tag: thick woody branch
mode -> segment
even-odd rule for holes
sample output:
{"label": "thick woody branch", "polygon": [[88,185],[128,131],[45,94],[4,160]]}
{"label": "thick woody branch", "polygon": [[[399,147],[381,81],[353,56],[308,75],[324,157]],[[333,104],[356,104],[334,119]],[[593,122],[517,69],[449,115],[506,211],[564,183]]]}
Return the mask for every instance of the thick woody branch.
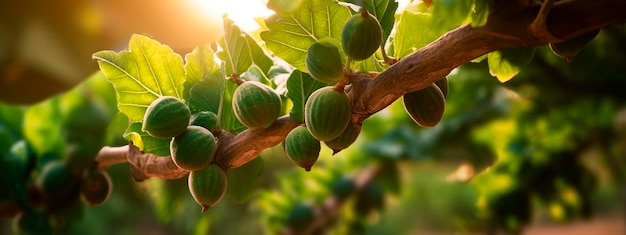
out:
{"label": "thick woody branch", "polygon": [[[457,67],[487,53],[502,49],[536,46],[569,39],[588,32],[626,21],[626,1],[620,0],[561,0],[553,3],[547,13],[538,14],[542,5],[517,4],[524,1],[496,1],[486,25],[479,28],[473,28],[469,25],[462,26],[447,33],[435,41],[399,61],[374,78],[366,74],[356,74],[349,95],[353,103],[352,122],[362,124],[365,119],[385,108],[406,93],[422,89],[446,76]],[[227,170],[240,166],[254,159],[265,149],[272,147],[283,141],[288,132],[300,124],[285,116],[280,118],[268,129],[255,131],[247,130],[237,135],[222,131],[216,133],[218,144],[215,161],[222,169]],[[168,157],[159,157],[133,152],[133,158],[127,158],[135,171],[140,171],[134,176],[154,176],[164,178],[174,176],[181,177],[187,172],[181,172]],[[105,147],[98,158],[100,169],[123,161],[118,151]],[[539,15],[545,20],[545,26],[530,28]],[[548,34],[552,37],[535,37]]]}

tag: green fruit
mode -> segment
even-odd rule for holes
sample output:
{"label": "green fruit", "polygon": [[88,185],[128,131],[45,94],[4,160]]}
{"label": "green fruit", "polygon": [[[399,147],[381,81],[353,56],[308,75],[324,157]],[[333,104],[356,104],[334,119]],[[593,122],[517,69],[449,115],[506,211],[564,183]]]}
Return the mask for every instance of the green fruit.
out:
{"label": "green fruit", "polygon": [[365,216],[374,210],[382,210],[384,207],[384,189],[380,184],[376,182],[372,182],[365,186],[365,187],[357,196],[353,209],[358,215]]}
{"label": "green fruit", "polygon": [[321,145],[319,141],[312,136],[307,128],[303,126],[298,126],[290,131],[286,137],[283,143],[284,150],[288,158],[295,164],[303,168],[307,171],[310,171],[311,168],[317,160],[321,149]]}
{"label": "green fruit", "polygon": [[205,128],[197,126],[188,126],[186,130],[181,134],[173,138],[170,143],[170,152],[173,162],[180,168],[191,171],[199,170],[205,167],[213,160],[216,143],[214,135]]}
{"label": "green fruit", "polygon": [[203,212],[218,203],[225,194],[227,185],[227,179],[223,170],[214,164],[210,164],[202,169],[197,171],[193,171],[189,174],[188,183],[188,188],[194,199],[202,208]]}
{"label": "green fruit", "polygon": [[234,112],[238,120],[244,125],[250,129],[254,130],[267,128],[273,124],[280,114],[282,101],[280,97],[273,89],[266,85],[255,81],[245,81],[236,88],[233,95],[233,100],[232,104]]}
{"label": "green fruit", "polygon": [[92,166],[95,162],[95,158],[99,152],[100,148],[92,142],[87,140],[80,143],[72,143],[67,146],[65,152],[64,161],[68,168],[76,175],[80,175],[85,170]]}
{"label": "green fruit", "polygon": [[405,94],[404,97],[404,105],[407,112],[418,125],[425,127],[434,127],[442,119],[445,108],[445,99],[441,90],[434,84],[430,84],[430,85],[421,90]]}
{"label": "green fruit", "polygon": [[447,98],[449,85],[448,86],[448,81],[447,77],[445,77],[435,82],[435,85],[441,90],[444,97],[445,98]]}
{"label": "green fruit", "polygon": [[301,202],[298,202],[291,210],[288,215],[286,223],[289,227],[296,230],[305,228],[314,221],[315,217],[314,210],[312,206]]}
{"label": "green fruit", "polygon": [[344,51],[348,56],[350,58],[354,60],[363,60],[368,58],[380,47],[382,40],[382,29],[379,22],[375,17],[371,15],[364,10],[359,14],[353,15],[344,25],[342,33],[342,46]]}
{"label": "green fruit", "polygon": [[191,114],[187,105],[182,101],[177,98],[169,96],[162,96],[153,101],[146,110],[143,121],[142,130],[146,132],[150,135],[156,138],[170,138],[181,134],[186,128],[188,126]]}
{"label": "green fruit", "polygon": [[356,186],[354,180],[348,177],[344,176],[342,176],[333,183],[331,190],[333,194],[341,200],[343,200],[347,198],[352,194],[353,194],[356,189]]}
{"label": "green fruit", "polygon": [[71,110],[68,114],[67,118],[64,122],[63,131],[63,137],[68,142],[79,142],[90,141],[101,147],[104,141],[104,139],[111,117],[107,110],[98,103],[92,99],[86,99]]}
{"label": "green fruit", "polygon": [[335,154],[348,147],[353,143],[355,142],[359,135],[361,130],[361,125],[353,124],[355,123],[350,123],[339,136],[329,141],[324,142],[326,145],[333,150],[333,154]]}
{"label": "green fruit", "polygon": [[71,204],[73,202],[77,200],[79,195],[79,184],[78,180],[62,161],[49,161],[44,167],[39,177],[38,182],[39,187],[47,203],[47,211],[50,212],[60,210]]}
{"label": "green fruit", "polygon": [[328,84],[334,84],[342,80],[344,74],[342,60],[340,55],[338,46],[331,41],[331,38],[325,38],[314,43],[309,47],[306,56],[305,64],[309,73],[312,77],[320,82]]}
{"label": "green fruit", "polygon": [[95,169],[85,172],[81,179],[80,186],[80,190],[82,198],[88,205],[93,206],[97,206],[103,204],[109,197],[111,193],[112,189],[112,182],[108,173],[105,171]]}
{"label": "green fruit", "polygon": [[23,235],[40,235],[53,234],[53,232],[49,219],[47,215],[43,213],[35,211],[26,211],[19,214],[13,218],[13,229],[16,234]]}
{"label": "green fruit", "polygon": [[200,111],[202,112],[195,113],[191,115],[191,117],[189,125],[201,126],[212,132],[216,130],[218,120],[217,116],[215,113],[208,111]]}
{"label": "green fruit", "polygon": [[351,110],[351,104],[347,95],[342,91],[337,91],[331,85],[317,90],[310,95],[305,104],[305,123],[311,134],[317,139],[321,141],[329,141],[339,136],[350,122]]}
{"label": "green fruit", "polygon": [[586,34],[567,40],[562,42],[554,43],[550,43],[549,46],[552,52],[558,56],[565,59],[569,62],[593,39],[599,34],[599,30],[595,30]]}

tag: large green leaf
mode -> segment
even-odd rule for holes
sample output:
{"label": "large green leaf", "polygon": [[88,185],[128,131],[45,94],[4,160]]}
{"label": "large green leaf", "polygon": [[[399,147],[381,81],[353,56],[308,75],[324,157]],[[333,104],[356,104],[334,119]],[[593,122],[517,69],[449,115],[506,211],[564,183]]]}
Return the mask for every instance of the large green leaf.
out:
{"label": "large green leaf", "polygon": [[223,129],[228,131],[232,133],[238,133],[248,128],[239,121],[234,113],[233,106],[232,107],[233,94],[237,86],[234,82],[229,80],[225,82],[225,89],[223,95],[219,113],[218,114],[219,120],[219,124]]}
{"label": "large green leaf", "polygon": [[235,74],[239,75],[248,70],[251,65],[256,65],[266,73],[268,72],[273,63],[273,62],[264,52],[254,39],[247,34],[241,31],[239,27],[235,25],[233,21],[227,18],[223,18],[224,23],[223,24],[225,35],[218,42],[223,51],[217,52],[217,56],[225,62],[225,69],[227,75]]}
{"label": "large green leaf", "polygon": [[505,82],[509,80],[519,73],[523,67],[527,65],[533,59],[535,52],[536,47],[532,47],[530,48],[516,48],[501,50],[489,53],[488,58],[488,62],[490,74],[497,77],[500,82]]}
{"label": "large green leaf", "polygon": [[344,24],[351,15],[348,7],[340,5],[336,0],[305,0],[294,10],[289,12],[283,11],[276,14],[268,18],[265,22],[269,30],[261,33],[261,38],[265,41],[266,45],[273,53],[301,71],[306,71],[305,61],[306,53],[310,45],[316,41],[328,37],[335,38],[340,41],[342,29]]}
{"label": "large green leaf", "polygon": [[401,13],[394,38],[395,58],[402,58],[411,53],[423,47],[438,38],[443,31],[438,31],[432,30],[429,26],[433,21],[433,17],[431,13],[418,10],[417,7],[409,7]]}
{"label": "large green leaf", "polygon": [[212,49],[207,45],[197,46],[192,52],[185,55],[186,64],[184,65],[185,75],[187,86],[191,87],[200,80],[206,80],[215,74],[220,72],[220,68],[218,63],[216,63]]}
{"label": "large green leaf", "polygon": [[398,3],[394,0],[344,0],[347,2],[362,6],[363,6],[373,15],[378,19],[381,26],[383,30],[383,41],[386,41],[392,31],[394,25],[395,19],[395,13],[398,7]]}
{"label": "large green leaf", "polygon": [[12,135],[16,138],[21,137],[22,133],[22,128],[23,118],[25,114],[25,108],[23,107],[9,105],[0,103],[0,124],[4,124],[11,132]]}
{"label": "large green leaf", "polygon": [[229,194],[236,203],[243,203],[250,199],[254,193],[256,189],[257,182],[263,171],[264,166],[264,162],[260,155],[253,160],[237,168],[228,171],[227,176],[228,185],[226,193]]}
{"label": "large green leaf", "polygon": [[142,124],[141,122],[135,122],[130,124],[127,129],[123,136],[126,139],[133,142],[133,145],[137,146],[140,150],[144,152],[153,154],[157,156],[170,156],[169,145],[171,139],[163,139],[155,138],[149,135],[141,130]]}
{"label": "large green leaf", "polygon": [[204,79],[197,82],[191,87],[189,94],[189,98],[188,102],[189,106],[194,113],[200,111],[209,111],[218,114],[224,91],[227,80],[219,73],[220,75],[213,78],[208,79]]}
{"label": "large green leaf", "polygon": [[431,23],[431,28],[436,29],[451,30],[449,29],[455,28],[464,23],[464,22],[472,11],[474,0],[433,0],[432,9],[433,7],[433,16],[434,20],[432,25]]}
{"label": "large green leaf", "polygon": [[113,84],[117,94],[118,109],[128,117],[132,121],[141,121],[147,108],[151,102],[161,96],[171,96],[183,99],[185,75],[181,56],[175,53],[171,48],[145,36],[136,34],[131,37],[129,44],[129,50],[117,53],[112,51],[101,51],[93,54],[93,58],[97,60],[101,70]]}
{"label": "large green leaf", "polygon": [[287,81],[287,97],[293,102],[293,106],[290,112],[290,117],[294,120],[298,122],[304,122],[304,109],[305,103],[310,94],[316,90],[326,85],[314,79],[308,74],[302,72],[298,70],[294,70],[291,74]]}
{"label": "large green leaf", "polygon": [[64,112],[61,108],[61,98],[57,96],[36,105],[30,107],[26,112],[24,116],[24,120],[23,133],[25,138],[39,156],[45,153],[51,153],[61,157],[64,153],[65,143],[63,138],[61,138],[62,134],[61,124],[65,117]]}

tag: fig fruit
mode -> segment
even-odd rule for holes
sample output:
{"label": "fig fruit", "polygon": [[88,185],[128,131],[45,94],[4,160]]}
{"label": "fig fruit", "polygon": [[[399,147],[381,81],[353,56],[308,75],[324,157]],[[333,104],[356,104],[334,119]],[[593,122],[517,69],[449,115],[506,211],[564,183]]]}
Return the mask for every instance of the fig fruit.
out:
{"label": "fig fruit", "polygon": [[192,114],[191,117],[189,125],[201,126],[212,132],[216,130],[218,120],[217,116],[215,113],[208,111],[203,111]]}
{"label": "fig fruit", "polygon": [[445,99],[441,90],[434,84],[430,84],[429,86],[417,91],[405,94],[403,98],[405,110],[418,125],[425,127],[433,127],[440,122],[443,116],[445,108]]}
{"label": "fig fruit", "polygon": [[444,97],[445,98],[447,98],[448,93],[448,89],[449,85],[448,86],[448,81],[447,77],[445,77],[435,82],[435,85],[441,90]]}
{"label": "fig fruit", "polygon": [[238,120],[244,125],[250,129],[254,130],[267,128],[273,124],[280,114],[282,102],[280,96],[270,87],[257,81],[244,81],[234,91],[232,104],[234,112]]}
{"label": "fig fruit", "polygon": [[83,201],[87,204],[91,206],[97,206],[103,204],[109,197],[111,193],[112,189],[112,182],[109,175],[106,171],[98,170],[99,169],[94,169],[85,172],[81,179],[80,186],[80,190]]}
{"label": "fig fruit", "polygon": [[176,136],[182,133],[186,128],[188,126],[191,114],[188,106],[182,101],[177,98],[169,96],[161,96],[152,102],[147,109],[144,116],[142,127],[142,131],[146,132],[151,136],[164,139]]}
{"label": "fig fruit", "polygon": [[549,46],[552,52],[558,56],[567,60],[567,62],[571,62],[574,56],[575,56],[593,39],[598,35],[599,31],[600,30],[596,30],[582,35],[562,42],[554,43],[550,43]]}
{"label": "fig fruit", "polygon": [[341,134],[337,137],[329,141],[325,141],[326,147],[327,146],[333,150],[333,154],[335,154],[348,147],[353,143],[355,142],[359,135],[361,130],[361,125],[358,125],[350,122]]}
{"label": "fig fruit", "polygon": [[314,43],[309,47],[306,56],[305,65],[310,75],[316,80],[320,82],[333,85],[342,80],[344,74],[343,65],[338,46],[334,43],[333,43],[331,38],[325,38]]}
{"label": "fig fruit", "polygon": [[216,143],[214,135],[208,130],[199,126],[188,126],[186,130],[181,134],[173,138],[170,143],[170,152],[173,162],[180,168],[191,171],[199,170],[205,167],[213,160]]}
{"label": "fig fruit", "polygon": [[347,95],[343,91],[339,91],[331,86],[318,89],[310,95],[305,104],[305,120],[306,126],[313,137],[320,141],[329,141],[339,136],[345,129],[350,122],[351,110],[351,104]]}
{"label": "fig fruit", "polygon": [[193,171],[189,174],[188,181],[188,187],[191,194],[195,201],[202,207],[202,211],[204,212],[211,207],[218,203],[222,199],[225,194],[227,185],[227,179],[223,170],[214,164],[210,164],[202,169],[197,171]]}
{"label": "fig fruit", "polygon": [[299,166],[303,168],[307,171],[310,171],[311,168],[317,160],[321,149],[321,145],[319,141],[312,136],[307,128],[303,126],[298,126],[290,131],[286,137],[283,143],[284,150],[287,156],[294,164]]}
{"label": "fig fruit", "polygon": [[315,213],[313,208],[311,205],[300,202],[298,202],[291,210],[288,215],[286,223],[290,227],[295,230],[301,229],[306,227],[315,220]]}
{"label": "fig fruit", "polygon": [[378,20],[364,9],[362,9],[360,13],[352,16],[344,25],[342,32],[342,47],[347,56],[353,60],[359,61],[369,58],[380,46],[382,42],[382,29]]}

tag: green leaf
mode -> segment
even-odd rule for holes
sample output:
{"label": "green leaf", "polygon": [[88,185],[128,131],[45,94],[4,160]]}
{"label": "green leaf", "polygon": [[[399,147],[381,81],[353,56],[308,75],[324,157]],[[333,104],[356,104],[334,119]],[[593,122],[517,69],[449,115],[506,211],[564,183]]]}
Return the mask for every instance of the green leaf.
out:
{"label": "green leaf", "polygon": [[220,73],[220,68],[218,63],[216,63],[213,50],[207,45],[197,46],[192,52],[185,55],[185,59],[186,63],[184,66],[185,74],[185,78],[188,86],[191,87],[197,82],[201,80],[207,80],[211,78],[216,73]]}
{"label": "green leaf", "polygon": [[61,99],[58,97],[54,97],[36,105],[30,107],[26,112],[24,116],[24,120],[23,133],[25,138],[38,155],[42,155],[45,153],[52,153],[58,156],[63,156],[65,145],[62,135],[61,124],[64,118],[64,113],[61,109]]}
{"label": "green leaf", "polygon": [[363,71],[372,72],[381,72],[385,70],[388,66],[387,65],[382,63],[382,55],[378,53],[375,54],[375,55],[368,58],[364,60],[355,62],[355,69],[358,71],[365,72]]}
{"label": "green leaf", "polygon": [[290,12],[280,12],[270,17],[265,21],[269,31],[265,31],[261,32],[261,38],[265,41],[267,48],[276,55],[301,71],[306,71],[305,60],[307,49],[316,41],[328,37],[334,38],[340,41],[343,25],[351,15],[349,8],[338,4],[336,0],[305,0],[299,7]]}
{"label": "green leaf", "polygon": [[223,94],[220,112],[218,115],[220,123],[219,124],[223,129],[232,133],[238,133],[248,128],[242,124],[237,118],[234,113],[233,106],[232,107],[233,94],[237,86],[235,83],[229,80],[225,82],[225,89]]}
{"label": "green leaf", "polygon": [[241,29],[235,25],[233,21],[225,17],[223,20],[224,21],[223,25],[225,34],[218,42],[223,51],[217,52],[217,56],[226,63],[226,75],[236,74],[239,75],[248,70],[251,65],[256,65],[266,73],[268,72],[273,63],[273,62],[264,52],[254,39],[247,34],[241,31]]}
{"label": "green leaf", "polygon": [[432,42],[438,38],[441,34],[429,28],[429,26],[433,21],[432,15],[433,14],[409,10],[405,10],[401,14],[394,38],[395,58],[402,58]]}
{"label": "green leaf", "polygon": [[262,83],[271,87],[275,87],[272,83],[272,82],[262,70],[257,66],[253,64],[254,65],[251,65],[247,71],[242,74],[240,78],[246,81],[256,81]]}
{"label": "green leaf", "polygon": [[264,162],[260,155],[253,160],[237,168],[228,171],[227,176],[228,185],[226,193],[230,195],[236,203],[243,203],[250,199],[254,193],[256,188],[257,183],[259,178],[262,174],[264,167]]}
{"label": "green leaf", "polygon": [[200,111],[209,111],[219,115],[219,108],[224,93],[225,85],[227,81],[221,73],[218,73],[217,75],[208,79],[204,79],[197,82],[191,87],[189,94],[189,98],[188,103],[190,108],[194,113]]}
{"label": "green leaf", "polygon": [[386,41],[392,31],[395,22],[395,13],[398,7],[398,3],[394,0],[343,0],[346,2],[361,6],[367,8],[368,12],[375,16],[378,20],[383,30],[383,41]]}
{"label": "green leaf", "polygon": [[499,81],[503,83],[509,80],[519,73],[523,67],[527,65],[533,59],[535,52],[536,47],[532,47],[530,48],[515,48],[496,51],[488,54],[488,58],[489,70],[491,75],[497,77]]}
{"label": "green leaf", "polygon": [[471,26],[474,27],[480,27],[485,25],[487,21],[488,16],[490,12],[491,7],[493,4],[493,0],[474,0],[474,8],[471,14]]}
{"label": "green leaf", "polygon": [[23,118],[25,114],[25,108],[23,107],[9,105],[0,103],[0,123],[4,124],[11,132],[12,136],[16,138],[20,137],[22,134]]}
{"label": "green leaf", "polygon": [[133,142],[133,145],[137,146],[140,150],[144,152],[153,154],[157,156],[169,156],[170,154],[169,147],[171,139],[163,139],[155,138],[149,135],[141,130],[142,122],[135,122],[130,124],[127,129],[123,136],[126,139]]}
{"label": "green leaf", "polygon": [[472,11],[473,3],[475,1],[469,0],[433,0],[432,9],[433,7],[433,18],[434,20],[430,27],[434,29],[438,29],[449,30],[455,28],[464,23],[464,22]]}
{"label": "green leaf", "polygon": [[145,111],[151,102],[161,96],[172,96],[182,99],[183,95],[185,76],[182,58],[167,46],[145,36],[135,34],[131,38],[129,44],[129,51],[124,51],[117,53],[110,51],[101,51],[93,54],[93,58],[97,60],[101,70],[112,83],[116,91],[118,104],[118,109],[128,117],[133,122],[142,120],[144,115]]}
{"label": "green leaf", "polygon": [[294,120],[298,122],[304,122],[304,109],[305,103],[311,93],[320,88],[326,86],[326,85],[314,79],[308,74],[302,72],[298,70],[294,70],[291,74],[287,81],[287,97],[293,102],[293,106],[290,112],[290,117]]}

